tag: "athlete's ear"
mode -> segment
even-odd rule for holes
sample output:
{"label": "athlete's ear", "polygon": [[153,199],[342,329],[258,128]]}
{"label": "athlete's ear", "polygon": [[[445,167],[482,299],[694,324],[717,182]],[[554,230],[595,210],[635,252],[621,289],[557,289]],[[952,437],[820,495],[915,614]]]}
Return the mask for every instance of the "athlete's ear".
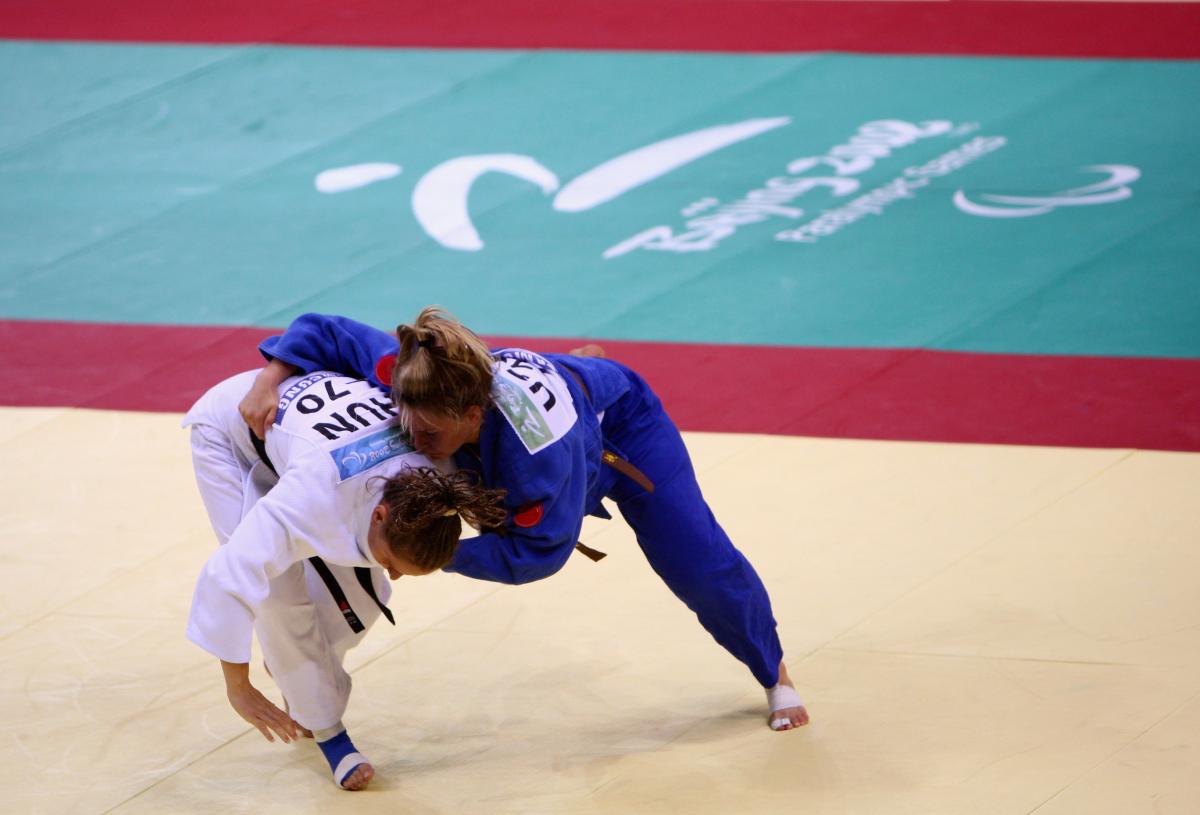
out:
{"label": "athlete's ear", "polygon": [[386,504],[380,503],[375,506],[371,514],[371,523],[377,525],[386,523],[389,516],[389,512]]}
{"label": "athlete's ear", "polygon": [[477,430],[481,425],[484,413],[483,408],[477,405],[471,405],[466,411],[464,415],[471,427]]}

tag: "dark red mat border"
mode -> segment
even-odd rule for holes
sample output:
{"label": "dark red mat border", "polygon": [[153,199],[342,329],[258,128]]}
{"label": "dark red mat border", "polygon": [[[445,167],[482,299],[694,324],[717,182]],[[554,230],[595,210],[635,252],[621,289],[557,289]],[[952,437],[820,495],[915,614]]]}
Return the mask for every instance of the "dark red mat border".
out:
{"label": "dark red mat border", "polygon": [[206,0],[189,4],[144,0],[98,3],[93,0],[7,0],[0,4],[0,38],[229,44],[234,43],[370,46],[678,50],[749,52],[839,51],[864,53],[1104,57],[1200,58],[1200,5],[1194,3],[1042,2],[995,0],[902,1],[786,0],[514,0],[434,3],[422,0]]}
{"label": "dark red mat border", "polygon": [[[644,373],[684,430],[875,439],[1200,451],[1200,360],[962,353],[921,350],[773,347],[603,341],[610,355]],[[210,385],[227,375],[262,364],[254,347],[274,329],[103,324],[0,320],[0,376],[8,385],[0,404],[23,406],[74,406],[116,410],[183,411]],[[548,352],[569,350],[580,340],[531,338],[489,338],[499,345],[517,345]]]}

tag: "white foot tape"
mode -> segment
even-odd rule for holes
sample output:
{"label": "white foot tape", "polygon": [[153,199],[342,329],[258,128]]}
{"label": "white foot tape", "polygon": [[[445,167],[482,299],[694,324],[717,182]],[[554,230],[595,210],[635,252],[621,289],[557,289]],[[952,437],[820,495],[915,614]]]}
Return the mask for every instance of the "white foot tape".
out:
{"label": "white foot tape", "polygon": [[[769,709],[772,713],[788,708],[801,707],[805,704],[794,688],[782,683],[766,690]],[[789,717],[780,717],[770,720],[770,728],[777,731],[792,726]]]}
{"label": "white foot tape", "polygon": [[340,786],[351,774],[358,766],[369,762],[363,755],[357,752],[352,752],[343,757],[333,771],[333,777],[336,783]]}

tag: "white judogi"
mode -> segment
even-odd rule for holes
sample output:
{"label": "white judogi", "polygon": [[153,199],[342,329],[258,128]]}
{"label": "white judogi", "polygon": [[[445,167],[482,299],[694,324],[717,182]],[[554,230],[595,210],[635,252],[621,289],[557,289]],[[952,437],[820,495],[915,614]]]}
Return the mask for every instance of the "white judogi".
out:
{"label": "white judogi", "polygon": [[281,385],[278,415],[265,440],[265,450],[279,477],[259,457],[237,408],[258,373],[252,370],[222,382],[203,395],[183,419],[192,429],[193,458],[198,485],[220,546],[204,566],[197,582],[187,629],[188,638],[222,660],[241,664],[250,660],[252,631],[257,632],[267,665],[298,723],[311,730],[330,728],[342,718],[349,696],[351,679],[342,666],[343,656],[366,632],[354,633],[307,557],[320,556],[337,579],[352,609],[367,629],[380,615],[380,609],[355,579],[353,567],[370,567],[375,594],[385,603],[391,592],[386,576],[370,554],[367,539],[371,510],[378,504],[383,478],[430,461],[405,445],[389,395],[366,382],[324,371],[289,379]]}

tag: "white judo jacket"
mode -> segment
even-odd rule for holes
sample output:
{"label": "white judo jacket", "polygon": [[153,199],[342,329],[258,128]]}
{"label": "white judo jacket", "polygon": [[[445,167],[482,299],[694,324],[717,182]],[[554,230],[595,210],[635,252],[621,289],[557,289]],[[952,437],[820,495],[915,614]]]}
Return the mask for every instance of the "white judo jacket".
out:
{"label": "white judo jacket", "polygon": [[208,426],[227,436],[241,470],[243,485],[241,519],[227,541],[208,559],[197,581],[187,628],[187,638],[225,662],[249,662],[256,611],[268,597],[271,580],[296,564],[316,555],[331,564],[380,568],[366,544],[371,511],[378,503],[383,479],[409,467],[430,466],[429,460],[409,447],[389,395],[367,382],[324,371],[289,379],[281,386],[278,413],[263,446],[278,477],[278,482],[263,463],[236,408],[257,372],[248,372],[223,382],[206,393],[186,415],[183,424]]}

